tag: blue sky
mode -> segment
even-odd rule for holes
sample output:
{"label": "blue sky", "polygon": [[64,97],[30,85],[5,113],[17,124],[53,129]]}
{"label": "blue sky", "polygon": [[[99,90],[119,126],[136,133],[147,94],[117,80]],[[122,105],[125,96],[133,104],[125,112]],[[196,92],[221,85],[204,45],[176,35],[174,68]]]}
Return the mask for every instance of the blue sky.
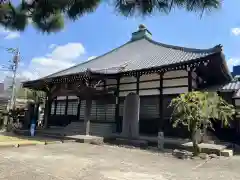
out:
{"label": "blue sky", "polygon": [[[240,16],[238,12],[240,7],[240,1],[224,1],[223,5],[221,9],[205,14],[201,19],[199,14],[186,12],[183,10],[174,10],[168,15],[160,14],[156,14],[150,17],[144,18],[126,18],[114,13],[113,8],[106,5],[100,6],[95,13],[86,15],[75,22],[67,21],[64,30],[55,34],[43,34],[30,26],[23,32],[19,34],[15,32],[10,32],[0,28],[0,46],[11,47],[19,47],[21,52],[21,63],[19,71],[19,75],[32,79],[40,77],[81,62],[93,57],[100,55],[110,50],[123,44],[131,38],[131,33],[137,30],[138,25],[142,23],[152,32],[154,40],[164,43],[195,48],[209,48],[221,43],[224,48],[224,52],[230,68],[234,65],[240,64]],[[5,64],[12,56],[0,48],[1,56],[1,64]],[[0,72],[2,80],[7,73]]]}

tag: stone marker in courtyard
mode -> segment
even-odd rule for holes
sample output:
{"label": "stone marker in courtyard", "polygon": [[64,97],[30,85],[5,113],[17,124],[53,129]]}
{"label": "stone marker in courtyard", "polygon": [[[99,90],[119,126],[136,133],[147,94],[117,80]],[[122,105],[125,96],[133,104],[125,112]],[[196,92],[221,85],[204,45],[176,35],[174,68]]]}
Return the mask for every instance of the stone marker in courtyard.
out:
{"label": "stone marker in courtyard", "polygon": [[92,101],[91,99],[87,99],[86,101],[86,105],[84,115],[84,135],[89,135],[90,133],[90,119],[91,113]]}
{"label": "stone marker in courtyard", "polygon": [[124,137],[129,138],[135,139],[139,137],[139,115],[140,103],[140,99],[138,95],[134,93],[129,93],[126,97],[124,103],[123,121],[123,125],[122,134]]}

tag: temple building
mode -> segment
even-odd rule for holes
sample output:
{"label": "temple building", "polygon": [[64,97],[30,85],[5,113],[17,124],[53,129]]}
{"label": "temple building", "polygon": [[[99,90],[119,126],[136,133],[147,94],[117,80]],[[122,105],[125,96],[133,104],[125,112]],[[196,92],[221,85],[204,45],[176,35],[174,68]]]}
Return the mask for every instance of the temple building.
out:
{"label": "temple building", "polygon": [[86,134],[105,136],[115,133],[121,133],[123,126],[124,103],[125,97],[129,94],[135,94],[139,96],[140,100],[139,111],[137,111],[139,117],[139,121],[138,125],[140,134],[156,136],[159,131],[163,131],[166,136],[184,136],[184,132],[172,127],[170,120],[172,109],[168,108],[171,99],[182,93],[196,90],[217,89],[223,85],[229,83],[232,77],[227,67],[221,44],[208,49],[199,49],[182,47],[164,44],[154,41],[151,33],[144,25],[140,25],[138,30],[132,33],[130,40],[121,46],[93,59],[37,80],[24,82],[23,87],[44,91],[47,92],[47,99],[45,111],[45,125],[52,126],[65,126],[69,129]]}

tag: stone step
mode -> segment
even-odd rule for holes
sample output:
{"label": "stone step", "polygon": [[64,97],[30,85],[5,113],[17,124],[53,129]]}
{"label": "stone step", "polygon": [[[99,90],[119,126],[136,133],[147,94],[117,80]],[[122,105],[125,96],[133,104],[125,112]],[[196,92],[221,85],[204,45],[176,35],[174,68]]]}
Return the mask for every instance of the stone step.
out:
{"label": "stone step", "polygon": [[220,154],[221,156],[228,157],[232,157],[233,155],[233,150],[229,149],[225,149],[221,151]]}

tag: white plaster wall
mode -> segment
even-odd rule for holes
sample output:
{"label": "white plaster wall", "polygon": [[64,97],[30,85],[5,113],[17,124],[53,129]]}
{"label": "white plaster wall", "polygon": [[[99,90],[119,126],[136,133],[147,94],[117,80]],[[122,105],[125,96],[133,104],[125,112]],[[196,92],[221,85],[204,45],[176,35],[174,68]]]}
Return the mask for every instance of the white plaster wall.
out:
{"label": "white plaster wall", "polygon": [[188,72],[184,70],[178,70],[174,71],[169,71],[163,74],[165,75],[162,77],[166,78],[170,78],[177,77],[187,76],[188,74]]}
{"label": "white plaster wall", "polygon": [[[128,90],[135,89],[138,87],[136,85],[136,78],[131,76],[132,77],[122,77],[120,80],[119,90],[121,91],[122,90]],[[131,82],[135,82],[135,83],[129,84],[120,84],[123,83],[130,83]]]}
{"label": "white plaster wall", "polygon": [[160,81],[159,83],[160,79],[159,81],[145,82],[140,82],[139,85],[139,89],[150,88],[159,88],[160,86]]}
{"label": "white plaster wall", "polygon": [[172,86],[170,87],[175,86],[188,85],[188,78],[182,78],[180,79],[175,79],[169,80],[163,79],[163,87],[167,87]]}
{"label": "white plaster wall", "polygon": [[139,96],[145,96],[152,95],[156,95],[160,94],[160,91],[157,89],[152,89],[150,90],[139,90]]}
{"label": "white plaster wall", "polygon": [[57,100],[65,100],[66,98],[66,96],[57,96]]}
{"label": "white plaster wall", "polygon": [[240,99],[235,99],[235,104],[236,106],[240,106]]}
{"label": "white plaster wall", "polygon": [[136,89],[137,88],[136,83],[132,83],[134,84],[121,84],[119,87],[120,92],[122,90],[127,90]]}
{"label": "white plaster wall", "polygon": [[78,99],[78,97],[76,96],[68,96],[68,99]]}
{"label": "white plaster wall", "polygon": [[[173,87],[174,86],[188,86],[188,78],[183,76],[188,76],[188,72],[184,70],[180,70],[176,71],[170,71],[165,73],[163,79],[163,94],[176,94],[188,92],[188,87],[178,87],[174,88]],[[149,95],[157,95],[160,93],[158,88],[160,88],[160,75],[156,73],[155,74],[149,75],[144,75],[140,77],[139,90],[139,94],[140,96]],[[119,96],[122,97],[126,96],[131,92],[137,92],[133,90],[130,89],[136,89],[138,84],[134,83],[132,84],[124,84],[120,85],[120,91]],[[132,82],[136,82],[136,78],[134,77],[125,77],[120,80],[120,83]],[[159,81],[145,82],[140,82],[143,81],[150,80],[154,80],[159,79]],[[173,78],[176,77],[183,77],[185,78],[173,79],[165,79],[168,78]],[[194,80],[193,85],[193,87],[196,88],[196,83]],[[143,90],[147,88],[157,88],[155,89]],[[130,91],[125,91],[121,92],[121,90],[128,90]],[[167,88],[167,87],[171,87],[173,88],[171,88]],[[194,73],[193,76],[195,76]]]}
{"label": "white plaster wall", "polygon": [[120,80],[120,84],[123,83],[136,82],[136,78],[132,76],[128,77],[129,76],[125,77],[122,77]]}
{"label": "white plaster wall", "polygon": [[140,81],[147,81],[156,79],[160,79],[160,75],[156,73],[153,74],[145,75],[140,76],[139,82]]}
{"label": "white plaster wall", "polygon": [[123,91],[121,92],[120,90],[119,95],[119,97],[124,97],[128,95],[128,94],[132,92],[136,93],[136,91]]}
{"label": "white plaster wall", "polygon": [[179,87],[177,88],[163,88],[163,94],[179,94],[183,93],[188,92],[188,87]]}

